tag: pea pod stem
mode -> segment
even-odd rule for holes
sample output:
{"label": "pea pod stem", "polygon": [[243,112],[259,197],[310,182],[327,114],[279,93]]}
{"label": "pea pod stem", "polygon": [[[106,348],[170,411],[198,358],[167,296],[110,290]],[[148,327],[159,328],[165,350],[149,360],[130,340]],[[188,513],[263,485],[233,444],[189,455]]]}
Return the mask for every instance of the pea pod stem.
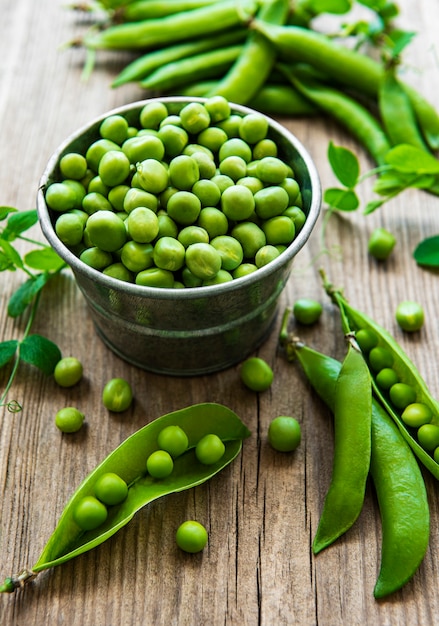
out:
{"label": "pea pod stem", "polygon": [[[374,588],[374,598],[383,598],[399,590],[413,577],[423,560],[427,551],[430,533],[430,517],[426,489],[420,468],[412,452],[396,426],[385,410],[376,398],[372,398],[371,423],[371,451],[370,470],[378,500],[382,526],[382,548],[380,569]],[[282,340],[288,360],[299,362],[310,384],[330,410],[334,411],[337,380],[342,366],[340,362],[307,346],[296,337],[285,338],[288,316],[286,312],[283,327],[284,334]]]}

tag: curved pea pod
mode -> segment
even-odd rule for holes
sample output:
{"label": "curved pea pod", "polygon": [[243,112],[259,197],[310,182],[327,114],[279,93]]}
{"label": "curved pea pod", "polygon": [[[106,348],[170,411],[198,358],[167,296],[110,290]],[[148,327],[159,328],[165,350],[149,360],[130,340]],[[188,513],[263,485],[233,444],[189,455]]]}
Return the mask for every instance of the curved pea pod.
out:
{"label": "curved pea pod", "polygon": [[369,371],[360,350],[353,341],[349,341],[347,354],[337,377],[334,394],[334,432],[335,436],[333,466],[331,481],[325,500],[323,509],[313,544],[313,550],[316,554],[330,545],[353,525],[362,510],[370,464],[371,446],[371,427],[372,389]]}
{"label": "curved pea pod", "polygon": [[[379,402],[373,397],[371,419],[371,455],[370,470],[378,500],[382,526],[382,548],[380,569],[374,589],[374,597],[382,598],[400,589],[413,577],[423,560],[428,547],[430,532],[430,517],[426,489],[421,471],[415,457],[393,421]],[[336,383],[342,366],[340,362],[308,347],[296,338],[286,344],[287,356],[290,361],[297,359],[311,385],[330,410],[334,411]]]}
{"label": "curved pea pod", "polygon": [[[250,432],[233,411],[223,405],[212,403],[201,403],[167,414],[155,420],[133,434],[123,442],[85,478],[66,506],[55,529],[30,573],[33,577],[38,572],[61,564],[101,544],[129,522],[140,509],[160,497],[188,489],[207,481],[234,460],[241,450],[243,439],[249,436]],[[80,500],[86,496],[94,495],[94,486],[99,477],[108,472],[113,472],[123,478],[129,487],[127,497],[121,504],[109,507],[107,520],[94,530],[84,531],[74,521],[74,510]],[[188,450],[180,456],[174,459],[174,469],[168,477],[161,479],[153,479],[146,471],[146,460],[151,453],[158,449],[157,436],[162,429],[170,425],[179,425],[185,432],[189,441]],[[211,465],[204,465],[197,460],[194,449],[198,441],[204,436],[213,433],[218,435],[225,444],[224,456],[217,462]],[[11,586],[9,578],[7,586]]]}
{"label": "curved pea pod", "polygon": [[[345,332],[357,332],[361,329],[368,329],[374,333],[378,340],[378,345],[386,348],[393,355],[393,363],[392,367],[398,375],[399,380],[413,388],[416,393],[416,402],[424,404],[429,407],[432,413],[431,423],[439,427],[439,403],[431,394],[426,383],[416,367],[402,348],[392,336],[380,325],[363,313],[357,310],[349,304],[339,291],[332,289],[331,285],[326,284],[326,290],[335,304],[339,307],[342,317],[342,324]],[[416,431],[408,427],[401,418],[401,411],[394,406],[389,398],[389,394],[384,392],[377,384],[372,375],[372,383],[375,394],[386,409],[388,413],[394,420],[404,438],[420,461],[432,474],[439,481],[439,465],[430,453],[422,447],[416,438]]]}

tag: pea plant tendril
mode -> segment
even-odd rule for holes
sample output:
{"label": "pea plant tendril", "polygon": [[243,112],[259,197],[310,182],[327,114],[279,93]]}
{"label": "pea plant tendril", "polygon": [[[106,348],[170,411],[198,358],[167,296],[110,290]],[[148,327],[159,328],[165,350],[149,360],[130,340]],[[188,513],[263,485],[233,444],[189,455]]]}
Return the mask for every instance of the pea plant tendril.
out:
{"label": "pea plant tendril", "polygon": [[[0,206],[0,271],[21,271],[27,277],[10,297],[7,306],[7,314],[12,318],[17,318],[28,312],[28,317],[21,339],[11,339],[0,342],[0,368],[12,363],[6,386],[0,394],[0,407],[5,406],[9,412],[16,413],[22,411],[22,406],[18,400],[7,400],[10,390],[17,375],[20,363],[25,362],[38,368],[47,375],[51,374],[61,357],[61,352],[57,345],[44,336],[31,332],[38,309],[42,290],[49,280],[64,268],[65,264],[55,252],[47,245],[39,242],[25,235],[28,230],[37,223],[37,210],[19,211],[14,207]],[[33,246],[27,253],[20,253],[14,242],[24,242]]]}

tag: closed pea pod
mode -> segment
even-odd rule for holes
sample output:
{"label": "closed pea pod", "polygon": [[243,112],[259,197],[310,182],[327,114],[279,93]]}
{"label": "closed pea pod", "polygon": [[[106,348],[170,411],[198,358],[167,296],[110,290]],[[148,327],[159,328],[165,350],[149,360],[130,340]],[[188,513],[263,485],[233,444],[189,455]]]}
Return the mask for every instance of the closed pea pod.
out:
{"label": "closed pea pod", "polygon": [[185,11],[188,11],[213,4],[218,0],[169,0],[165,3],[160,0],[137,0],[133,2],[129,2],[126,6],[122,6],[118,12],[118,16],[125,22],[139,21],[148,19],[159,18]]}
{"label": "closed pea pod", "polygon": [[[377,400],[373,398],[371,418],[371,450],[370,471],[377,495],[382,526],[382,548],[380,569],[374,589],[374,597],[383,598],[398,590],[410,580],[418,569],[424,558],[428,545],[430,533],[430,517],[424,480],[419,466],[412,452],[393,421]],[[292,361],[297,359],[312,386],[331,411],[334,410],[336,384],[342,365],[339,361],[313,350],[298,340],[287,341],[286,347],[288,359]]]}
{"label": "closed pea pod", "polygon": [[[153,421],[129,437],[123,442],[85,478],[66,506],[53,533],[34,566],[28,573],[29,580],[38,572],[61,564],[97,546],[113,535],[131,520],[137,511],[157,498],[187,489],[203,483],[229,464],[240,452],[243,439],[249,436],[249,431],[234,412],[222,405],[211,403],[190,406],[165,415]],[[120,504],[108,508],[108,516],[97,528],[87,531],[81,530],[74,518],[78,506],[85,498],[94,497],[96,485],[101,477],[110,473],[118,475],[128,485],[128,494]],[[188,438],[188,450],[174,459],[173,473],[163,479],[156,479],[146,473],[146,459],[157,450],[157,439],[161,431],[170,425],[182,427]],[[201,464],[195,457],[195,447],[202,438],[210,434],[216,434],[224,444],[225,450],[220,460],[210,465]],[[5,588],[0,587],[0,591],[13,591],[8,583]],[[18,577],[12,577],[12,581],[18,581],[14,588],[19,587]]]}
{"label": "closed pea pod", "polygon": [[369,472],[371,444],[371,421],[372,389],[369,371],[360,350],[353,339],[349,339],[348,350],[337,379],[334,397],[334,430],[335,436],[333,466],[331,481],[313,544],[313,552],[317,553],[327,547],[350,528],[359,516],[363,505],[367,478]]}

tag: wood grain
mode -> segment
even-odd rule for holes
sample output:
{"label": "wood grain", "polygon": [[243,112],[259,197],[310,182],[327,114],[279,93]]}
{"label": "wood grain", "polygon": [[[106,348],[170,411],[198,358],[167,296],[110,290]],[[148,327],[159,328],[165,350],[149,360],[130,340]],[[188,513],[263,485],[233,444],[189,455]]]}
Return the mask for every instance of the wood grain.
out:
{"label": "wood grain", "polygon": [[[85,377],[78,388],[64,391],[31,367],[22,365],[11,395],[23,402],[23,412],[13,415],[2,409],[0,427],[0,577],[35,563],[66,502],[86,474],[127,436],[157,416],[196,402],[219,401],[236,411],[252,431],[239,459],[205,486],[158,501],[139,513],[130,524],[101,547],[41,576],[22,593],[0,597],[0,623],[9,626],[51,624],[75,626],[184,625],[410,626],[439,624],[438,577],[438,548],[439,496],[436,482],[425,474],[431,508],[431,543],[425,559],[414,579],[387,601],[375,602],[372,593],[379,567],[381,532],[378,505],[370,485],[361,517],[345,537],[315,558],[310,549],[331,471],[333,434],[330,416],[295,366],[286,362],[277,347],[277,327],[258,353],[274,367],[275,381],[271,389],[258,397],[241,386],[238,366],[210,376],[185,379],[163,377],[133,368],[108,351],[95,333],[83,299],[70,274],[63,274],[45,290],[34,329],[59,344],[64,355],[74,354],[83,361]],[[360,213],[330,218],[326,232],[327,254],[322,254],[322,219],[296,262],[281,301],[280,310],[299,297],[313,297],[325,304],[321,322],[312,329],[298,329],[306,341],[322,351],[340,358],[345,350],[338,315],[323,292],[318,272],[322,265],[334,283],[343,287],[351,303],[383,324],[398,339],[421,371],[434,394],[439,395],[439,277],[416,266],[410,254],[423,237],[439,232],[439,202],[436,197],[411,190],[368,217]],[[80,78],[85,58],[82,50],[61,48],[62,44],[83,33],[89,19],[67,9],[64,1],[0,0],[0,176],[1,204],[33,209],[40,176],[53,150],[70,133],[90,119],[118,105],[144,97],[135,85],[113,90],[108,85],[128,57],[125,53],[99,53],[94,72],[86,83]],[[425,0],[400,0],[401,26],[419,33],[407,55],[406,79],[439,106],[437,31],[439,4]],[[304,142],[317,164],[324,189],[335,183],[325,156],[329,139],[358,152],[363,172],[372,167],[362,149],[336,125],[325,119],[280,120]],[[266,436],[269,421],[278,414],[294,414],[302,423],[303,439],[300,447],[292,456],[276,453],[268,446]],[[108,415],[99,400],[104,383],[115,375],[131,381],[136,399],[133,408],[121,416]],[[174,543],[175,528],[185,518],[195,518],[207,525],[211,537],[204,553],[192,556],[179,552]],[[1,273],[0,340],[20,337],[27,319],[12,320],[6,313],[6,301],[22,280],[19,274]],[[426,326],[412,337],[399,331],[394,319],[395,306],[403,299],[419,300],[426,310]],[[378,264],[367,256],[367,237],[376,226],[388,227],[399,239],[394,254],[387,264]],[[85,412],[88,426],[75,436],[61,436],[52,423],[57,409],[73,403]],[[370,199],[372,181],[361,186],[362,201]],[[0,389],[6,384],[8,370],[0,370]],[[34,236],[43,237],[36,226]]]}

